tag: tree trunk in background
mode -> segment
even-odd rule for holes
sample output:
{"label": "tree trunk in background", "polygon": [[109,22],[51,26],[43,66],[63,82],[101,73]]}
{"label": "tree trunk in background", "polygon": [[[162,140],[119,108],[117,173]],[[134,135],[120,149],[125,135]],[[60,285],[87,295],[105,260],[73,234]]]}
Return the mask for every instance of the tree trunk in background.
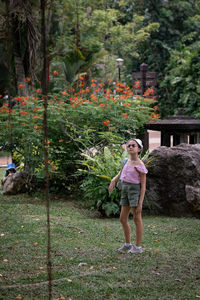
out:
{"label": "tree trunk in background", "polygon": [[19,27],[19,23],[17,19],[17,18],[12,15],[11,17],[13,38],[13,52],[14,56],[15,72],[17,87],[19,97],[20,96],[27,96],[28,93],[25,80],[25,71],[23,63],[23,57],[22,59],[20,40]]}

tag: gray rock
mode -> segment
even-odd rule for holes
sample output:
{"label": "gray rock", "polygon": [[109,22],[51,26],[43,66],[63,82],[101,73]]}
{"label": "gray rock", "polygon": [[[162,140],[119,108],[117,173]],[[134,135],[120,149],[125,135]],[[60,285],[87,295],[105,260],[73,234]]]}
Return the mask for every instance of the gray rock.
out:
{"label": "gray rock", "polygon": [[173,216],[200,216],[200,144],[193,145],[181,144],[171,148],[163,146],[157,148],[151,152],[149,156],[145,161],[147,167],[149,172],[147,175],[147,183],[146,200],[144,204],[150,209],[151,213],[158,214],[163,214]]}
{"label": "gray rock", "polygon": [[25,172],[21,172],[19,173],[15,173],[7,178],[3,186],[3,194],[8,195],[12,195],[27,191],[26,190],[26,183],[27,173]]}
{"label": "gray rock", "polygon": [[195,211],[200,211],[200,188],[196,188],[188,185],[187,184],[185,188],[186,194],[186,200],[189,204],[192,210]]}

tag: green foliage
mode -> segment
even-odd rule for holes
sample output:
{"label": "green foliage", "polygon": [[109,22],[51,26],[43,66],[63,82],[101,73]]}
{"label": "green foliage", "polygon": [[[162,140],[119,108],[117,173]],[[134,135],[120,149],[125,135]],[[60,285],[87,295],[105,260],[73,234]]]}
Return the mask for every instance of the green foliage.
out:
{"label": "green foliage", "polygon": [[[163,111],[172,113],[177,110],[178,107],[183,107],[186,114],[194,114],[194,116],[199,117],[200,88],[200,59],[199,61],[200,53],[200,42],[195,42],[187,47],[183,44],[180,44],[179,50],[171,51],[171,55],[169,63],[166,69],[167,74],[161,86],[170,95],[170,99],[168,99],[167,103],[163,104]],[[191,37],[191,33],[187,38],[184,38],[185,42]]]}
{"label": "green foliage", "polygon": [[[107,4],[108,8],[104,9],[101,4],[95,4],[89,0],[90,4],[79,1],[74,2],[68,1],[62,1],[62,11],[61,9],[61,5],[57,4],[54,12],[55,14],[59,13],[59,21],[62,25],[61,29],[55,31],[55,42],[52,38],[53,43],[51,49],[51,55],[55,57],[52,62],[53,66],[60,60],[58,55],[65,57],[69,51],[81,51],[84,61],[79,70],[79,75],[84,71],[91,79],[91,71],[93,74],[97,70],[101,73],[101,69],[106,69],[105,56],[107,54],[110,60],[110,64],[109,69],[113,70],[111,78],[116,79],[118,77],[117,73],[116,62],[113,57],[121,56],[125,58],[124,78],[132,72],[132,60],[139,56],[138,47],[149,39],[151,33],[158,30],[159,24],[153,22],[145,26],[144,21],[144,17],[133,13],[131,20],[130,20],[124,24],[121,23],[121,14],[120,9],[114,9]],[[69,59],[68,70],[75,70],[78,65],[74,65],[74,61]],[[78,59],[76,63],[80,63]],[[106,77],[109,77],[108,72]],[[60,28],[56,26],[55,29]]]}
{"label": "green foliage", "polygon": [[[112,84],[112,90],[101,83],[97,84],[94,79],[90,85],[85,86],[82,79],[78,87],[67,91],[63,91],[58,94],[49,95],[48,102],[48,138],[49,166],[50,180],[53,186],[60,190],[63,189],[71,189],[70,184],[75,182],[73,175],[77,168],[76,161],[81,158],[81,154],[93,147],[103,147],[115,143],[120,143],[129,136],[128,131],[133,132],[141,132],[144,122],[152,119],[151,114],[152,110],[150,107],[153,101],[144,98],[132,99],[133,94],[130,88],[118,83],[114,85],[108,81],[108,85]],[[0,139],[0,144],[7,150],[14,152],[14,159],[19,163],[40,179],[44,178],[43,147],[43,101],[40,94],[41,90],[37,89],[34,96],[30,97],[15,97],[16,105],[10,110],[9,105],[6,101],[0,109],[0,129],[2,133]]]}
{"label": "green foliage", "polygon": [[108,187],[112,178],[120,171],[125,153],[123,154],[122,148],[116,147],[111,150],[105,147],[102,153],[93,157],[93,156],[86,154],[82,154],[84,160],[78,163],[85,168],[78,169],[77,176],[86,175],[83,180],[80,186],[84,194],[84,201],[86,202],[86,206],[92,209],[98,209],[103,215],[110,216],[119,215],[120,209],[120,190],[115,189],[110,195],[108,191]]}

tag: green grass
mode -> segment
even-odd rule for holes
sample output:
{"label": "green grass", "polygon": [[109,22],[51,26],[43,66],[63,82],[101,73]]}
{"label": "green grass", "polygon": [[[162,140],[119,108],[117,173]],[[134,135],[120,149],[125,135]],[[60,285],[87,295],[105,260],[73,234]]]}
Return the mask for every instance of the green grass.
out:
{"label": "green grass", "polygon": [[6,170],[6,168],[2,167],[0,167],[0,168],[0,178],[1,180],[4,175]]}
{"label": "green grass", "polygon": [[[144,230],[143,247],[145,251],[141,254],[136,255],[120,254],[115,250],[123,244],[123,233],[118,219],[106,219],[96,218],[89,212],[77,206],[77,202],[74,202],[70,199],[59,199],[55,196],[51,201],[51,228],[53,279],[66,279],[57,281],[53,285],[53,299],[123,299],[154,300],[183,299],[187,300],[198,299],[200,295],[200,220],[192,218],[173,218],[153,216],[144,216]],[[46,215],[45,202],[40,195],[30,197],[26,195],[10,196],[4,196],[0,193],[0,209],[1,213],[0,232],[0,287],[10,286],[18,284],[32,284],[47,281],[46,256]],[[48,299],[48,291],[47,284],[37,286],[25,286],[0,289],[0,299],[10,300],[15,299]],[[134,227],[132,223],[132,232],[134,232]]]}

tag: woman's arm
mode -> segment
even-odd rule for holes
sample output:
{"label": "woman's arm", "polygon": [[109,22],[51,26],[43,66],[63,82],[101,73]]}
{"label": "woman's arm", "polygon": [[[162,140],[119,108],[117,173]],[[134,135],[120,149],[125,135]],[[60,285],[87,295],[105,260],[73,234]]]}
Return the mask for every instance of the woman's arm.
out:
{"label": "woman's arm", "polygon": [[138,205],[136,210],[138,211],[136,212],[141,212],[142,210],[142,206],[146,190],[146,174],[144,173],[140,173],[140,177],[141,187],[139,201]]}
{"label": "woman's arm", "polygon": [[4,184],[7,179],[8,176],[4,176],[2,180],[2,184]]}
{"label": "woman's arm", "polygon": [[116,183],[117,179],[118,181],[121,173],[121,171],[112,179],[108,189],[110,193],[114,190],[115,186],[115,181]]}

